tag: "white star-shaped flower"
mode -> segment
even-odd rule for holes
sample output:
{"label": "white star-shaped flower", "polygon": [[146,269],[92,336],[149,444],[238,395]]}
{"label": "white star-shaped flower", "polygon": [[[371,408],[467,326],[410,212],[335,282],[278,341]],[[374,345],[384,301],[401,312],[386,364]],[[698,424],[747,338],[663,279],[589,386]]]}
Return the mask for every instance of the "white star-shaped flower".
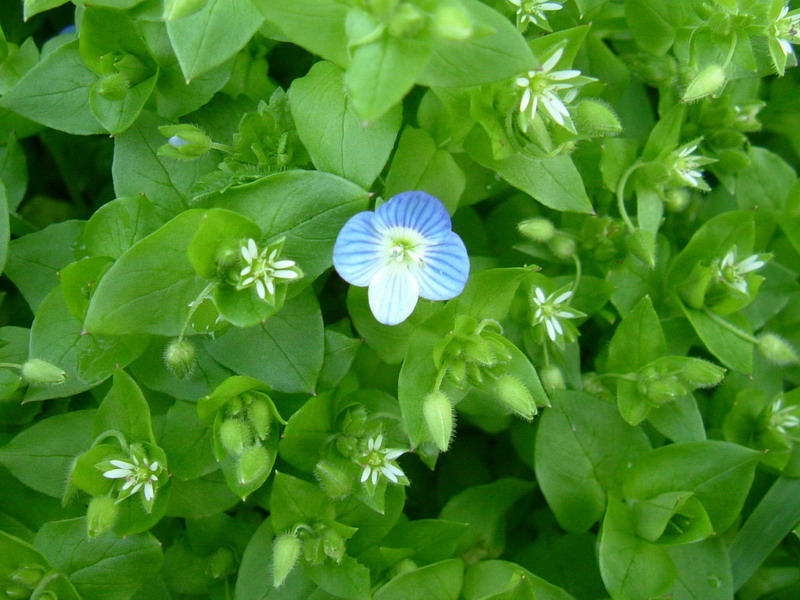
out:
{"label": "white star-shaped flower", "polygon": [[382,447],[383,441],[383,434],[377,436],[369,439],[367,449],[364,453],[359,462],[363,469],[360,481],[364,483],[371,479],[373,485],[377,484],[379,476],[383,476],[392,483],[397,484],[400,477],[405,477],[404,473],[393,461],[401,455],[405,453],[405,450],[384,448]]}
{"label": "white star-shaped flower", "polygon": [[508,0],[516,9],[516,15],[517,27],[523,31],[527,28],[528,24],[533,24],[539,26],[547,25],[547,17],[546,12],[558,11],[564,7],[561,4],[544,0]]}
{"label": "white star-shaped flower", "polygon": [[259,297],[264,301],[268,295],[274,298],[275,290],[275,280],[291,281],[300,277],[301,273],[294,260],[276,260],[280,249],[274,244],[260,250],[254,239],[248,238],[241,246],[240,250],[244,265],[239,274],[239,280],[237,284],[237,289],[245,289],[254,286]]}
{"label": "white star-shaped flower", "polygon": [[125,479],[120,489],[120,501],[142,490],[146,503],[150,503],[154,500],[157,483],[159,479],[158,475],[162,471],[158,461],[150,461],[145,455],[137,456],[137,452],[132,452],[128,461],[116,459],[109,460],[110,465],[115,468],[108,469],[103,472],[103,477],[110,479]]}
{"label": "white star-shaped flower", "polygon": [[573,294],[571,290],[561,293],[555,292],[546,296],[544,292],[540,287],[535,287],[532,299],[532,303],[535,309],[533,317],[534,325],[544,324],[549,338],[555,342],[558,337],[564,335],[563,327],[560,321],[562,319],[571,319],[581,317],[584,314],[564,304],[570,299]]}
{"label": "white star-shaped flower", "polygon": [[729,251],[722,259],[719,266],[719,279],[724,283],[745,294],[748,293],[748,284],[746,278],[746,274],[762,268],[767,262],[761,259],[759,255],[752,255],[736,263],[736,248]]}
{"label": "white star-shaped flower", "polygon": [[785,6],[781,11],[773,26],[773,34],[780,46],[785,56],[793,55],[794,51],[793,44],[800,42],[800,11],[793,11],[789,15],[789,7]]}

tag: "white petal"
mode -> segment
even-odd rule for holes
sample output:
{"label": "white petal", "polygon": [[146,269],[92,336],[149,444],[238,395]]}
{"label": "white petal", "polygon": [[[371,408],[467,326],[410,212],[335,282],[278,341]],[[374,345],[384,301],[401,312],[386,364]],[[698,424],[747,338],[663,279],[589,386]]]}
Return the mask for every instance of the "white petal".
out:
{"label": "white petal", "polygon": [[782,50],[786,56],[788,56],[793,53],[793,48],[792,44],[788,41],[782,38],[777,38]]}
{"label": "white petal", "polygon": [[384,466],[380,468],[381,473],[386,477],[393,483],[397,483],[397,477],[389,468],[388,470],[388,466]]}
{"label": "white petal", "polygon": [[550,320],[552,323],[553,327],[558,334],[561,335],[563,334],[563,329],[558,319],[554,317],[551,317]]}
{"label": "white petal", "polygon": [[379,473],[377,469],[373,469],[372,472],[372,481],[373,485],[377,485]]}
{"label": "white petal", "polygon": [[255,277],[251,276],[246,278],[242,281],[240,285],[246,287],[250,285],[255,281]]}
{"label": "white petal", "polygon": [[130,469],[112,469],[103,473],[103,477],[111,479],[124,478],[128,477],[132,474]]}
{"label": "white petal", "polygon": [[380,434],[374,439],[374,449],[380,449],[382,445],[383,440],[383,436],[384,435]]}
{"label": "white petal", "polygon": [[551,2],[546,2],[542,4],[541,5],[541,9],[547,11],[554,11],[562,9],[564,7],[560,4],[559,4]]}
{"label": "white petal", "polygon": [[154,490],[152,482],[149,479],[144,485],[144,495],[146,500],[151,501],[154,497]]}
{"label": "white petal", "polygon": [[564,125],[564,119],[560,111],[559,107],[560,101],[556,101],[552,98],[547,96],[542,96],[542,102],[548,112],[555,122],[560,125]]}
{"label": "white petal", "polygon": [[366,465],[363,470],[361,475],[360,482],[362,483],[366,482],[369,477],[370,477],[371,471],[372,470],[370,466]]}
{"label": "white petal", "polygon": [[548,74],[548,76],[551,80],[560,81],[577,77],[581,74],[581,70],[564,70],[553,72]]}
{"label": "white petal", "polygon": [[764,266],[765,262],[759,260],[759,255],[753,255],[743,260],[738,264],[738,268],[740,272],[745,273],[753,271],[759,269]]}
{"label": "white petal", "polygon": [[746,280],[742,279],[732,282],[732,286],[739,291],[745,294],[747,294],[748,290],[748,286]]}
{"label": "white petal", "polygon": [[524,88],[528,88],[530,83],[530,82],[529,78],[520,76],[515,80],[515,84],[520,87]]}
{"label": "white petal", "polygon": [[563,310],[559,310],[554,313],[554,316],[562,318],[568,318],[566,319],[575,318],[574,314],[568,311]]}
{"label": "white petal", "polygon": [[545,322],[546,327],[548,335],[552,341],[556,341],[556,335],[552,325],[550,319],[546,319]]}
{"label": "white petal", "polygon": [[387,460],[393,460],[404,454],[407,451],[400,449],[387,449],[385,456]]}
{"label": "white petal", "polygon": [[561,294],[554,300],[554,304],[560,304],[564,302],[570,298],[573,293],[572,289]]}
{"label": "white petal", "polygon": [[539,305],[542,305],[546,303],[546,297],[543,291],[540,287],[536,287],[534,291],[535,299]]}
{"label": "white petal", "polygon": [[387,325],[396,325],[406,320],[411,314],[416,306],[419,294],[419,285],[416,279],[405,265],[389,264],[378,271],[370,283],[368,293],[370,309],[378,322]]}
{"label": "white petal", "polygon": [[269,295],[274,295],[275,293],[275,287],[274,282],[272,278],[271,278],[266,281],[266,283],[267,291],[271,294]]}
{"label": "white petal", "polygon": [[273,273],[273,277],[283,279],[296,279],[298,276],[298,272],[291,270],[278,270]]}
{"label": "white petal", "polygon": [[255,242],[252,238],[249,238],[248,241],[247,245],[248,249],[250,255],[253,259],[258,256],[258,250],[257,246]]}
{"label": "white petal", "polygon": [[150,466],[150,470],[154,472],[158,469],[158,461],[154,461]]}
{"label": "white petal", "polygon": [[134,484],[134,480],[132,479],[128,479],[123,485],[121,489],[123,491],[127,490],[128,489]]}
{"label": "white petal", "polygon": [[258,296],[263,300],[264,298],[265,300],[266,292],[265,287],[263,282],[260,279],[256,281],[256,288]]}
{"label": "white petal", "polygon": [[118,460],[110,460],[109,462],[113,465],[120,468],[131,470],[135,467],[134,466],[133,464],[126,461]]}
{"label": "white petal", "polygon": [[551,71],[553,67],[557,64],[563,55],[564,51],[564,47],[561,47],[546,60],[542,66],[542,70],[545,72]]}
{"label": "white petal", "polygon": [[295,261],[291,260],[280,260],[282,261],[277,261],[272,264],[273,269],[285,269],[290,268],[295,266]]}
{"label": "white petal", "polygon": [[383,466],[383,469],[391,471],[392,473],[398,477],[402,477],[404,476],[404,472],[399,468],[397,466],[390,463],[388,463]]}
{"label": "white petal", "polygon": [[140,482],[133,487],[130,493],[131,493],[131,495],[135,493],[140,490],[143,484],[144,483]]}
{"label": "white petal", "polygon": [[735,258],[734,250],[730,250],[725,256],[722,261],[721,266],[723,269],[734,264]]}
{"label": "white petal", "polygon": [[528,106],[530,102],[532,93],[530,88],[526,88],[521,99],[520,104],[520,112],[524,112]]}

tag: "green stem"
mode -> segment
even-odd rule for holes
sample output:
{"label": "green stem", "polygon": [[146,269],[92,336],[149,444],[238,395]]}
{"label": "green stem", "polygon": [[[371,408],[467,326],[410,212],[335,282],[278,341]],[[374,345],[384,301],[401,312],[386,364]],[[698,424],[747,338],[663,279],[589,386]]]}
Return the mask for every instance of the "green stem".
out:
{"label": "green stem", "polygon": [[759,340],[752,335],[740,329],[713,311],[706,307],[704,309],[704,313],[717,324],[724,328],[738,337],[753,344],[758,344]]}
{"label": "green stem", "polygon": [[572,288],[573,295],[576,293],[579,286],[582,275],[582,267],[581,262],[579,257],[576,252],[573,256],[573,259],[575,263],[576,273],[574,282]]}
{"label": "green stem", "polygon": [[210,297],[210,293],[218,283],[216,282],[210,282],[189,305],[189,311],[180,331],[178,338],[178,342],[182,341],[186,331],[194,314],[201,303],[205,298]]}
{"label": "green stem", "polygon": [[235,152],[234,148],[228,145],[214,142],[210,143],[210,148],[222,151],[229,154],[234,154]]}
{"label": "green stem", "polygon": [[0,368],[22,369],[22,365],[21,365],[14,363],[0,363]]}
{"label": "green stem", "polygon": [[629,216],[626,209],[624,199],[625,188],[630,177],[636,170],[648,164],[640,161],[636,161],[627,169],[620,179],[617,188],[617,199],[618,209],[625,225],[632,234],[636,229]]}
{"label": "green stem", "polygon": [[434,391],[439,391],[443,382],[443,379],[453,359],[451,357],[444,363],[438,373],[436,378],[434,387]]}
{"label": "green stem", "polygon": [[116,439],[119,443],[121,447],[126,453],[129,452],[128,445],[127,441],[122,433],[116,430],[107,430],[98,435],[92,443],[92,447],[96,446],[96,445],[107,438],[112,437]]}

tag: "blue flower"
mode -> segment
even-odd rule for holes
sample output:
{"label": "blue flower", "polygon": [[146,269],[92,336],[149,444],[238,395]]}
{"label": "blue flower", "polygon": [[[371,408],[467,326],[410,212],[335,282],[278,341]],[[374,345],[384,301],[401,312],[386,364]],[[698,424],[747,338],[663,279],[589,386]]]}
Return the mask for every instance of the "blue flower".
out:
{"label": "blue flower", "polygon": [[460,237],[451,230],[450,216],[441,201],[425,192],[413,191],[396,195],[374,212],[361,212],[352,217],[341,230],[336,241],[333,254],[334,266],[342,278],[358,287],[369,287],[369,305],[376,319],[387,326],[402,323],[413,311],[419,297],[431,300],[447,300],[461,294],[469,275],[469,260],[466,249]]}

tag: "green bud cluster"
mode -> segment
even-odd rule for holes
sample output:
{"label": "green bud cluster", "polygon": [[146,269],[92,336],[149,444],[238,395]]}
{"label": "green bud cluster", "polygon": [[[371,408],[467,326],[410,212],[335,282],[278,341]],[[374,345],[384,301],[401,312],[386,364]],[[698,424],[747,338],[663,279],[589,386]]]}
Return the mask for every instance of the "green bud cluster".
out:
{"label": "green bud cluster", "polygon": [[264,445],[271,432],[274,418],[272,402],[267,395],[260,392],[251,391],[232,398],[226,403],[224,409],[218,412],[214,424],[215,445],[219,460],[226,453],[235,460],[236,478],[241,485],[247,485],[263,477],[269,468],[273,457]]}
{"label": "green bud cluster", "polygon": [[95,538],[109,531],[114,527],[119,515],[119,506],[115,499],[108,496],[95,496],[90,501],[87,512],[87,533],[90,538]]}
{"label": "green bud cluster", "polygon": [[698,388],[706,388],[718,385],[724,377],[725,369],[707,361],[691,357],[665,356],[643,367],[637,374],[637,389],[655,405],[661,405],[677,399]]}

